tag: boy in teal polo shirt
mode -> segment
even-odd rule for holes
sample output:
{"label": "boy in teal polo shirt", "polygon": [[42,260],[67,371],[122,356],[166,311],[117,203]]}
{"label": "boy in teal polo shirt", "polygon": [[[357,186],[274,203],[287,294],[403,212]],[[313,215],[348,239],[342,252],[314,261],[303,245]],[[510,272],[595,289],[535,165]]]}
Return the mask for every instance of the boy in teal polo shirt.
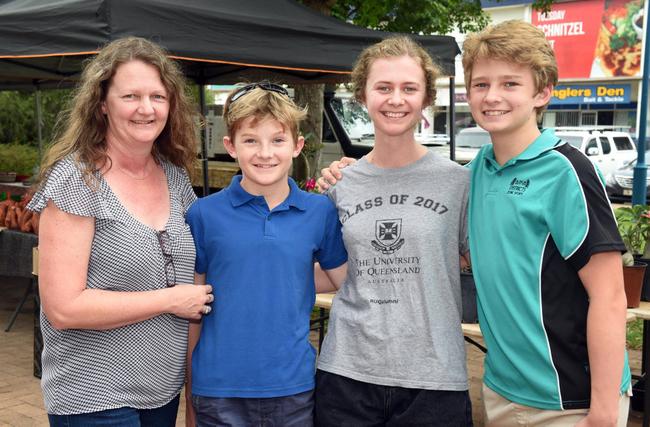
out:
{"label": "boy in teal polo shirt", "polygon": [[203,318],[201,324],[191,324],[188,349],[188,419],[196,415],[197,426],[242,425],[268,425],[307,427],[312,425],[315,352],[308,339],[310,314],[315,301],[314,260],[319,262],[327,277],[322,276],[323,286],[339,286],[346,274],[347,259],[336,209],[326,196],[303,192],[288,176],[292,161],[299,153],[305,141],[298,134],[298,123],[307,114],[295,105],[282,86],[261,82],[244,86],[230,93],[224,108],[224,118],[229,132],[223,142],[229,154],[238,161],[243,176],[235,176],[229,186],[220,192],[196,201],[186,215],[196,244],[196,283],[211,283],[214,290],[214,310]]}
{"label": "boy in teal polo shirt", "polygon": [[471,164],[471,184],[469,210],[470,251],[477,288],[480,325],[487,345],[483,391],[487,425],[503,427],[519,425],[537,426],[626,426],[629,401],[630,374],[625,349],[626,300],[624,293],[620,252],[624,250],[600,173],[583,154],[555,136],[552,130],[539,131],[537,121],[550,100],[558,74],[554,53],[541,30],[521,21],[508,21],[468,36],[464,44],[463,63],[469,104],[476,123],[491,134],[492,144],[483,147]]}

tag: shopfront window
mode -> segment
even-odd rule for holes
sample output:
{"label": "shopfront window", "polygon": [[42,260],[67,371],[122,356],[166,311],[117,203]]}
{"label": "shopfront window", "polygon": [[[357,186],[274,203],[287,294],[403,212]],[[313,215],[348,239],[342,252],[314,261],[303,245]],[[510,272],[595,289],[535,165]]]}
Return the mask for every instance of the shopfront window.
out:
{"label": "shopfront window", "polygon": [[556,111],[555,127],[576,127],[580,125],[580,113],[577,111]]}

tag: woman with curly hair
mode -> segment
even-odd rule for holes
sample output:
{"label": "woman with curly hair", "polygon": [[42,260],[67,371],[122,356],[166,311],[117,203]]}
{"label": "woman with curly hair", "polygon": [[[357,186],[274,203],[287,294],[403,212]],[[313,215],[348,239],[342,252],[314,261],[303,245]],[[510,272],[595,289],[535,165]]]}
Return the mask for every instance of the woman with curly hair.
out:
{"label": "woman with curly hair", "polygon": [[42,390],[51,425],[174,426],[184,374],[188,319],[197,319],[210,312],[211,286],[193,286],[195,246],[184,216],[195,197],[188,176],[196,151],[196,121],[181,71],[161,47],[142,38],[129,37],[109,43],[87,65],[59,133],[43,162],[40,182],[29,208],[42,213],[40,227],[40,264],[41,324],[44,340]]}

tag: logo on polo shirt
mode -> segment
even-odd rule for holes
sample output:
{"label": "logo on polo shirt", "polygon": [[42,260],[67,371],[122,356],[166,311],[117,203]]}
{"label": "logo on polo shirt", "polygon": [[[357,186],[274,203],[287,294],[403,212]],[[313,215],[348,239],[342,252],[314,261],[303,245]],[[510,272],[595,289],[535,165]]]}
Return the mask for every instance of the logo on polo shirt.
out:
{"label": "logo on polo shirt", "polygon": [[375,233],[376,240],[371,241],[372,246],[378,251],[386,255],[392,254],[401,248],[404,243],[404,239],[400,238],[402,229],[402,219],[384,219],[382,220],[376,220]]}
{"label": "logo on polo shirt", "polygon": [[525,191],[526,191],[530,184],[530,179],[523,179],[513,178],[508,189],[507,194],[517,195],[519,196],[523,195]]}

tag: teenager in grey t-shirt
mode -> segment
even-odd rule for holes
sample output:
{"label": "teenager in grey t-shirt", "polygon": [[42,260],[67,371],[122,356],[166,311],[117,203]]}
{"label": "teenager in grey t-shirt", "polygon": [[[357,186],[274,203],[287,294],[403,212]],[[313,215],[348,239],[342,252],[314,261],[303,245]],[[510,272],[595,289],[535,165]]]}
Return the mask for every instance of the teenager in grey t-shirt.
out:
{"label": "teenager in grey t-shirt", "polygon": [[348,276],[333,301],[328,333],[325,339],[318,363],[318,369],[368,383],[421,389],[461,391],[468,389],[464,341],[461,329],[461,301],[459,255],[467,252],[466,211],[469,182],[468,170],[430,152],[417,161],[402,168],[386,169],[372,165],[364,158],[343,170],[343,179],[330,189],[329,196],[337,206],[349,259]]}

